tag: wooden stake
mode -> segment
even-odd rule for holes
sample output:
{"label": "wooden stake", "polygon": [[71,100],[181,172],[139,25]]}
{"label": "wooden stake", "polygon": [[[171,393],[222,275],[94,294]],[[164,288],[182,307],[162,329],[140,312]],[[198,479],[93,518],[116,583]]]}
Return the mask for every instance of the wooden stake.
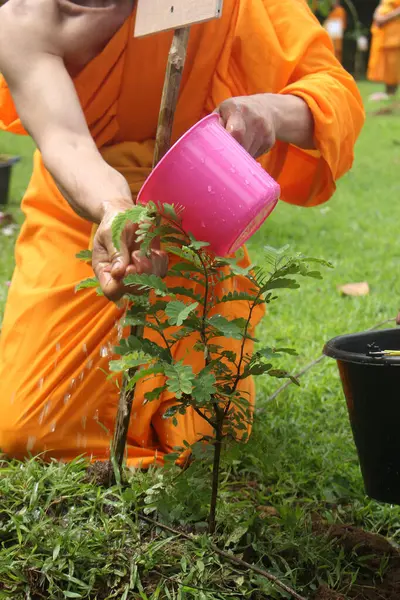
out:
{"label": "wooden stake", "polygon": [[154,156],[153,169],[166,153],[170,147],[171,143],[172,131],[184,67],[186,58],[190,27],[185,27],[175,31],[169,54],[159,116]]}
{"label": "wooden stake", "polygon": [[[190,27],[184,27],[175,31],[169,54],[160,109],[156,139],[153,165],[153,169],[169,149],[171,143],[172,131],[184,66],[186,58]],[[123,378],[118,407],[111,452],[116,465],[121,472],[123,463],[133,401],[135,393],[135,387],[128,389],[128,382],[136,374],[136,369],[132,369]],[[131,333],[136,337],[143,337],[144,327],[134,327]],[[111,483],[115,482],[115,475],[111,475]],[[112,468],[109,473],[114,473]]]}

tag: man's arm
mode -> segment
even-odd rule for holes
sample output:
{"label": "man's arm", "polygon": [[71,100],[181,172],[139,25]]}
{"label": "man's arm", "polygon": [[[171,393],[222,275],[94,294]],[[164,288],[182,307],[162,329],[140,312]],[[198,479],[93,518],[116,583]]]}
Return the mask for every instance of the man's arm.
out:
{"label": "man's arm", "polygon": [[128,185],[123,177],[105,163],[97,149],[88,129],[73,83],[65,67],[61,54],[62,50],[54,40],[57,35],[62,38],[57,25],[57,8],[52,0],[36,0],[38,8],[28,8],[28,15],[18,15],[18,2],[11,1],[1,9],[0,30],[0,68],[10,88],[21,121],[36,143],[42,154],[44,163],[74,210],[83,217],[96,223],[100,223],[109,202],[116,198],[125,199],[127,206],[132,202]]}
{"label": "man's arm", "polygon": [[379,27],[381,27],[399,18],[400,16],[400,7],[396,9],[385,15],[383,15],[379,14],[379,8],[375,11],[374,16],[374,23]]}
{"label": "man's arm", "polygon": [[[149,259],[137,253],[133,226],[128,225],[124,231],[121,243],[121,250],[117,251],[112,242],[111,227],[114,217],[132,205],[131,193],[125,178],[103,160],[91,136],[72,81],[64,64],[64,57],[70,53],[90,50],[90,39],[98,47],[102,40],[98,33],[109,31],[103,42],[108,41],[110,25],[114,27],[109,6],[104,9],[95,8],[93,13],[87,8],[77,13],[79,9],[67,0],[10,0],[0,11],[0,68],[10,88],[18,113],[25,128],[31,135],[42,153],[44,163],[73,209],[81,216],[99,225],[94,242],[92,265],[105,295],[112,300],[119,299],[125,290],[122,280],[128,273],[146,272],[164,276],[167,269],[167,257],[164,252],[153,250]],[[121,7],[114,1],[114,7]]]}

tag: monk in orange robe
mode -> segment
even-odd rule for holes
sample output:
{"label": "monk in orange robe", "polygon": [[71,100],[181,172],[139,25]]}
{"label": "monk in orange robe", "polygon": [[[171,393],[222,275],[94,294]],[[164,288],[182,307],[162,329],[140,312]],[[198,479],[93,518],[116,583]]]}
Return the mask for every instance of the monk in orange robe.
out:
{"label": "monk in orange robe", "polygon": [[[152,166],[155,135],[167,57],[172,38],[171,31],[140,39],[134,39],[135,2],[131,0],[24,0],[10,0],[0,11],[0,71],[4,74],[0,87],[0,121],[2,129],[19,134],[30,133],[37,144],[32,178],[22,203],[25,219],[16,247],[16,264],[2,326],[0,346],[0,447],[7,455],[21,458],[31,453],[68,461],[80,453],[97,460],[107,460],[118,401],[118,389],[105,375],[118,336],[122,308],[114,302],[124,294],[123,279],[127,272],[167,273],[167,255],[154,249],[150,260],[139,257],[130,227],[124,231],[120,253],[113,247],[110,227],[115,216],[130,207]],[[205,115],[217,109],[227,130],[280,182],[284,202],[312,207],[328,200],[335,190],[335,181],[352,166],[354,145],[365,118],[357,85],[334,58],[329,38],[303,0],[225,0],[222,19],[193,27],[174,126],[175,140]],[[192,443],[208,432],[206,424],[190,410],[178,419],[178,428],[162,415],[174,399],[166,393],[156,401],[143,405],[144,393],[163,384],[156,378],[137,387],[127,445],[127,464],[148,466],[185,440]],[[77,282],[92,275],[92,268],[76,260],[75,254],[89,245],[95,225],[92,265],[106,297],[99,297],[91,290],[75,294]],[[193,350],[193,340],[177,345],[176,357],[190,362],[196,371],[204,367],[204,355]],[[246,307],[240,301],[217,311],[235,318],[245,314]],[[254,404],[254,383],[248,379],[243,386]],[[244,282],[239,278],[232,282],[233,289],[243,289]],[[260,321],[261,311],[254,315],[253,327]],[[227,341],[227,348],[236,350],[235,342]]]}
{"label": "monk in orange robe", "polygon": [[325,22],[324,26],[330,36],[334,46],[335,54],[336,58],[342,63],[343,51],[343,41],[344,35],[347,25],[347,14],[345,9],[341,4],[341,0],[334,0],[333,4],[333,8]]}
{"label": "monk in orange robe", "polygon": [[397,91],[400,80],[400,0],[382,0],[375,12],[374,16],[373,25],[371,29],[372,37],[372,43],[368,71],[368,79],[372,81],[385,83],[386,89],[384,93],[378,93],[371,96],[371,100],[385,100],[395,95]]}

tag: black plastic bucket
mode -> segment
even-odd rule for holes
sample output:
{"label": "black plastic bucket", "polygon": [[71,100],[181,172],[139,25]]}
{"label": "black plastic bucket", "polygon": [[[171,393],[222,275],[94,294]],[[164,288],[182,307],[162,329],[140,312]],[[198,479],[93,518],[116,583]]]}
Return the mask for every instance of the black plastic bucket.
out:
{"label": "black plastic bucket", "polygon": [[9,188],[12,168],[15,163],[19,161],[19,157],[9,157],[5,158],[0,156],[0,206],[4,206],[7,204],[9,195]]}
{"label": "black plastic bucket", "polygon": [[391,504],[400,504],[400,357],[373,357],[368,355],[372,345],[376,345],[382,350],[400,350],[400,329],[390,329],[337,337],[327,343],[324,349],[324,354],[337,360],[344,392],[346,397],[351,426],[359,457],[366,492],[371,498]]}

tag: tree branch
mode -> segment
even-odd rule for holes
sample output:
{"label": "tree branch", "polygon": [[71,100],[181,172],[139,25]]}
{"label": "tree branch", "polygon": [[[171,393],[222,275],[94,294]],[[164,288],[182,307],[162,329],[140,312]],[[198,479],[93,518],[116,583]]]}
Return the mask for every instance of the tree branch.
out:
{"label": "tree branch", "polygon": [[[306,600],[306,598],[302,596],[290,587],[282,582],[276,576],[241,559],[229,553],[222,550],[212,542],[210,544],[212,550],[217,554],[226,560],[246,570],[250,570],[265,578],[290,595],[296,600]],[[179,536],[189,541],[193,542],[197,541],[194,537],[174,529],[159,522],[151,518],[141,514],[139,518],[148,523],[165,530],[174,535]]]}

